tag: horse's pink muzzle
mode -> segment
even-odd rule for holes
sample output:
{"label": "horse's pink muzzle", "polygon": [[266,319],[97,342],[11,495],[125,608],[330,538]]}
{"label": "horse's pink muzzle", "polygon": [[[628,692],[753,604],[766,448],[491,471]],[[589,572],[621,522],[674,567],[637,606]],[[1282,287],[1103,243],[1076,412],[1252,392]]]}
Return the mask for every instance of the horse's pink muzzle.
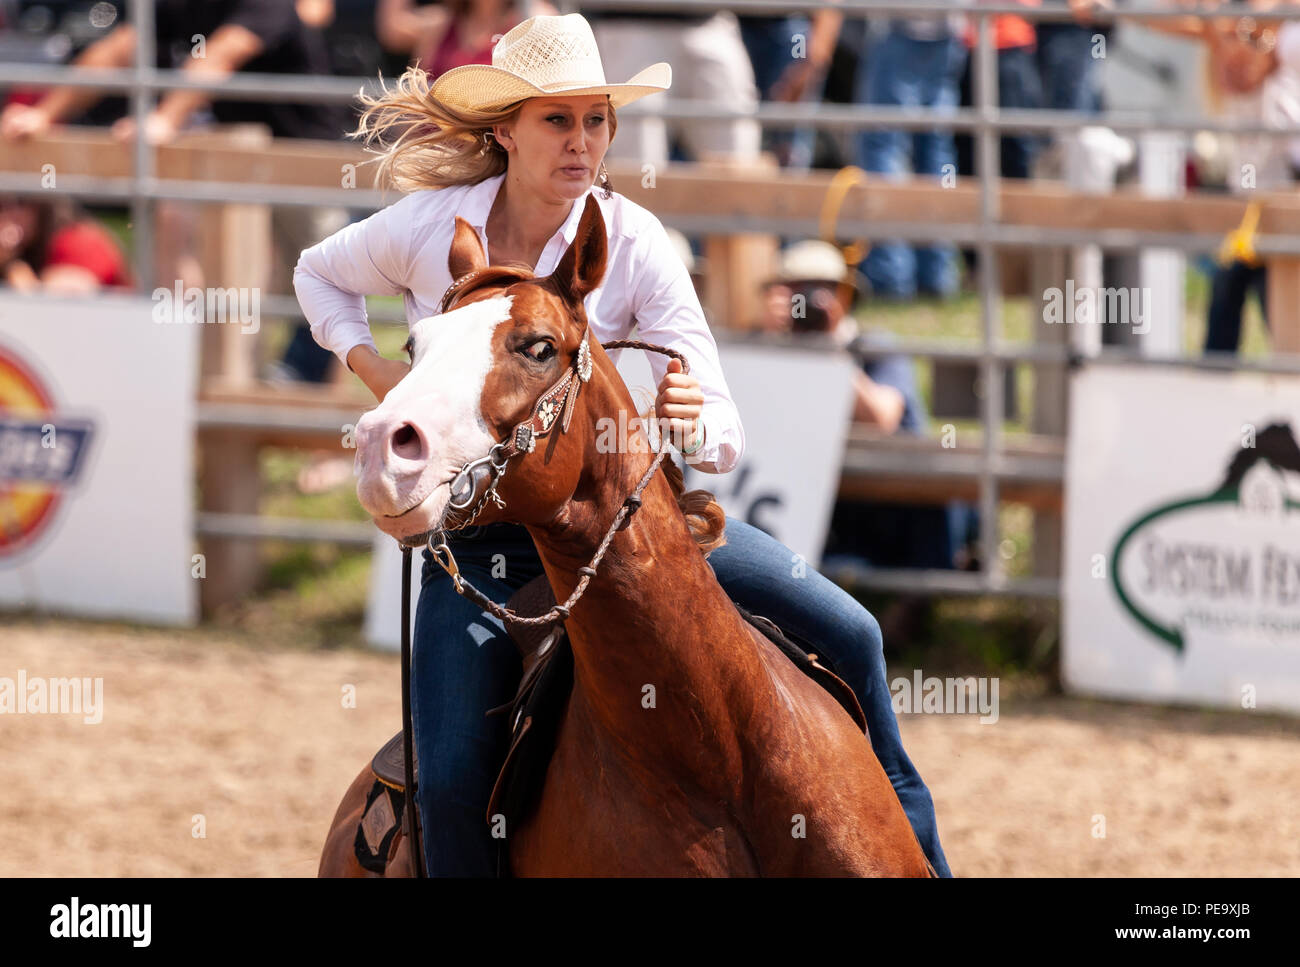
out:
{"label": "horse's pink muzzle", "polygon": [[[383,406],[362,416],[356,427],[356,457],[357,493],[360,503],[384,532],[397,536],[405,536],[430,529],[434,508],[425,505],[440,483],[446,483],[452,475],[440,461],[434,458],[431,443],[435,438],[429,425],[408,411],[404,414],[384,412]],[[436,509],[439,516],[447,501],[443,498]]]}

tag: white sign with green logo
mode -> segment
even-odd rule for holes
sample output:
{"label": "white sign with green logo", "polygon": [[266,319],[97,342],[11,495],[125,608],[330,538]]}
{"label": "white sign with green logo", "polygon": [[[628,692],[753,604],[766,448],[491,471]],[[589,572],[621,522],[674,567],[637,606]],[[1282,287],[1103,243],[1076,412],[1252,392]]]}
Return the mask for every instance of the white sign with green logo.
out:
{"label": "white sign with green logo", "polygon": [[1300,712],[1300,402],[1300,378],[1091,365],[1074,375],[1071,388],[1070,438],[1067,459],[1063,621],[1063,677],[1070,690],[1118,697]]}

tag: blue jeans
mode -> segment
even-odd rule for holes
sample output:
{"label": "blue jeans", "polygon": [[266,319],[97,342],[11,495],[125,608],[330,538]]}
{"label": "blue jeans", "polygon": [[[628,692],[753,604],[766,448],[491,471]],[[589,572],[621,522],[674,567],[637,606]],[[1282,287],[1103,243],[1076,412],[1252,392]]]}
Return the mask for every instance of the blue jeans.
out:
{"label": "blue jeans", "polygon": [[[743,42],[750,57],[761,100],[771,100],[773,87],[787,67],[792,63],[796,35],[802,35],[805,47],[810,36],[811,24],[807,16],[792,15],[783,17],[743,16],[738,18]],[[815,144],[815,131],[809,128],[790,130],[764,130],[763,148],[773,152],[783,166],[805,169],[811,165]],[[807,91],[804,100],[820,101],[820,91]]]}
{"label": "blue jeans", "polygon": [[[999,49],[997,59],[999,101],[1000,107],[1012,109],[1041,109],[1043,105],[1043,93],[1035,47],[1025,46]],[[1042,142],[1039,136],[1029,133],[1011,133],[1000,138],[1000,175],[1005,178],[1027,178],[1031,176],[1033,163]]]}
{"label": "blue jeans", "polygon": [[[856,101],[863,104],[956,109],[959,103],[960,80],[967,54],[959,39],[917,40],[894,28],[870,42],[856,79]],[[900,242],[876,242],[861,267],[877,295],[909,299],[919,290],[946,296],[956,293],[960,279],[955,248],[950,243],[912,247]],[[956,173],[956,154],[952,133],[936,129],[928,131],[868,130],[860,135],[858,145],[859,165],[868,172],[899,175],[907,171],[909,158],[915,174],[942,175],[947,164]]]}
{"label": "blue jeans", "polygon": [[1043,107],[1053,110],[1099,113],[1102,105],[1101,57],[1094,57],[1094,50],[1098,50],[1096,36],[1106,32],[1099,28],[1066,23],[1038,22],[1036,26],[1038,71],[1041,79]]}
{"label": "blue jeans", "polygon": [[[491,838],[484,811],[509,741],[505,716],[484,717],[485,710],[509,702],[519,679],[520,660],[502,624],[456,593],[448,577],[426,552],[416,618],[412,679],[412,700],[419,773],[419,802],[428,871],[438,876],[488,876],[496,874],[498,841]],[[744,607],[769,618],[796,637],[815,644],[857,694],[868,721],[871,744],[893,786],[928,858],[942,876],[951,876],[939,841],[931,796],[903,748],[886,680],[879,624],[852,596],[801,562],[788,549],[762,531],[729,516],[726,527],[727,544],[708,557],[723,588]],[[527,530],[516,525],[490,525],[451,544],[462,573],[485,593],[499,601],[543,571]]]}
{"label": "blue jeans", "polygon": [[1216,266],[1212,281],[1204,352],[1237,352],[1240,343],[1243,315],[1248,295],[1253,292],[1267,323],[1267,274],[1264,266],[1250,266],[1238,260],[1227,266]]}

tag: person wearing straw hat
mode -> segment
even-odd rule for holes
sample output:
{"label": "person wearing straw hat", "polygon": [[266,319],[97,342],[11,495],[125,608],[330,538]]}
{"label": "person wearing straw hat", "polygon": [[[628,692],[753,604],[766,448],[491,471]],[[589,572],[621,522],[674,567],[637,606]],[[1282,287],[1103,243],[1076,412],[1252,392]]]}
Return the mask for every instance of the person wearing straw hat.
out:
{"label": "person wearing straw hat", "polygon": [[[522,262],[542,277],[551,273],[574,238],[587,196],[596,198],[608,233],[607,275],[584,301],[591,331],[602,342],[627,336],[635,326],[640,337],[679,350],[691,360],[691,374],[656,354],[650,358],[657,385],[656,416],[674,426],[686,461],[704,472],[724,473],[736,466],[744,450],[744,433],[690,277],[657,217],[614,191],[602,160],[617,128],[617,109],[672,83],[668,63],[651,64],[626,81],[607,82],[591,28],[581,15],[530,17],[505,34],[493,50],[492,65],[469,65],[449,70],[432,83],[420,68],[409,69],[390,90],[368,98],[356,135],[380,144],[379,172],[409,195],[303,252],[295,272],[296,290],[317,341],[336,353],[380,399],[408,373],[407,364],[379,356],[368,328],[364,294],[402,294],[410,321],[437,314],[440,297],[452,282],[447,265],[456,215],[476,229],[492,263]],[[412,689],[420,810],[427,868],[432,875],[494,875],[498,848],[482,815],[508,743],[507,722],[484,712],[512,699],[520,672],[520,659],[502,624],[459,595],[426,551],[414,634]],[[791,580],[792,552],[760,530],[728,517],[725,544],[708,558],[723,588],[744,606],[752,606],[828,654],[855,689],[869,718],[871,740],[932,864],[946,875],[930,795],[903,750],[886,683],[878,623],[851,596],[814,571]],[[517,525],[491,524],[450,536],[455,556],[472,583],[501,600],[542,571],[528,531]]]}
{"label": "person wearing straw hat", "polygon": [[[807,239],[793,243],[781,251],[777,273],[764,284],[764,310],[757,327],[766,332],[826,335],[837,345],[854,352],[856,346],[879,340],[879,334],[860,332],[858,322],[850,313],[853,300],[866,281],[849,267],[839,246],[819,239]],[[877,427],[889,435],[902,428],[907,432],[923,432],[923,407],[916,393],[907,362],[900,357],[866,358],[854,379],[853,420]],[[908,393],[899,387],[906,381]]]}
{"label": "person wearing straw hat", "polygon": [[[819,334],[848,352],[859,365],[854,375],[853,421],[885,435],[927,435],[929,418],[916,382],[912,360],[891,350],[897,338],[885,330],[862,329],[849,311],[855,295],[864,288],[866,280],[849,268],[840,247],[822,240],[810,239],[794,243],[782,251],[777,272],[765,285],[765,311],[757,327],[765,332]],[[956,500],[943,505],[876,503],[841,496],[833,507],[822,564],[948,569],[955,567],[978,521],[973,508]],[[914,601],[898,601],[882,619],[882,625],[919,613]]]}

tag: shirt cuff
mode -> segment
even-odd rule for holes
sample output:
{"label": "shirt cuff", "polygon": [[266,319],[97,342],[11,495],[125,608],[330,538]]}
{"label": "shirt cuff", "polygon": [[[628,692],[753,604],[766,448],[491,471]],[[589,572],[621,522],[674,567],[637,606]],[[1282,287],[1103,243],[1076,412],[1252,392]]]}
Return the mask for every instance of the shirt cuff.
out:
{"label": "shirt cuff", "polygon": [[680,454],[685,464],[701,472],[718,474],[730,472],[738,463],[743,450],[743,438],[739,438],[738,428],[720,414],[713,412],[713,407],[706,407],[699,418],[705,433],[704,443],[699,450],[691,454]]}
{"label": "shirt cuff", "polygon": [[337,356],[347,371],[355,373],[347,363],[347,357],[350,351],[360,345],[368,346],[378,354],[377,346],[368,330],[365,336],[359,336],[346,343],[339,349],[335,351]]}

